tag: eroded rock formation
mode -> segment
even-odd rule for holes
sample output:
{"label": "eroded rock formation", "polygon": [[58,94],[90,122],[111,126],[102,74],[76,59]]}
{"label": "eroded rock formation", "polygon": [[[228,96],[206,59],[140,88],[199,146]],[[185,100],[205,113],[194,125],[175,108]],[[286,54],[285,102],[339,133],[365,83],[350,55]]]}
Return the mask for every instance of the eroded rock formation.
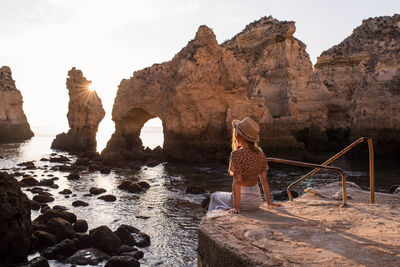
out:
{"label": "eroded rock formation", "polygon": [[15,87],[15,82],[12,78],[12,73],[9,67],[4,66],[0,68],[0,142],[10,142],[27,140],[33,136],[33,132],[31,131],[30,126],[24,113],[22,107],[23,102],[21,92]]}
{"label": "eroded rock formation", "polygon": [[14,266],[15,263],[25,262],[30,246],[31,231],[30,204],[28,197],[22,192],[18,182],[13,176],[4,172],[0,172],[0,232],[1,236],[0,243],[0,266]]}
{"label": "eroded rock formation", "polygon": [[321,54],[314,71],[311,62],[302,42],[293,37],[295,29],[294,22],[280,22],[268,16],[248,25],[240,34],[218,46],[214,33],[205,26],[200,27],[195,38],[170,61],[135,72],[131,78],[121,82],[113,108],[113,119],[116,125],[116,130],[104,153],[120,150],[134,151],[141,146],[140,131],[145,122],[157,116],[162,120],[164,131],[164,154],[169,158],[192,161],[210,161],[227,157],[229,150],[230,123],[232,119],[252,116],[261,126],[261,146],[269,151],[318,150],[327,151],[338,150],[358,136],[371,136],[377,140],[383,152],[391,141],[397,144],[391,148],[396,154],[400,149],[398,116],[399,56],[399,15],[366,20],[346,41]]}
{"label": "eroded rock formation", "polygon": [[66,85],[69,92],[69,108],[67,116],[70,129],[68,133],[64,133],[57,135],[52,144],[52,148],[58,149],[71,152],[96,151],[97,142],[96,141],[96,135],[99,124],[105,115],[101,100],[97,95],[96,91],[88,89],[91,82],[84,77],[82,72],[74,67],[68,72],[68,76]]}
{"label": "eroded rock formation", "polygon": [[327,116],[327,131],[340,133],[344,139],[353,139],[359,136],[365,136],[373,138],[377,148],[376,153],[381,154],[399,155],[400,151],[400,43],[400,15],[397,14],[391,17],[387,16],[367,19],[363,21],[362,25],[354,29],[353,33],[341,43],[322,53],[315,66],[315,71],[319,78],[332,94],[332,98],[327,104],[328,111]]}

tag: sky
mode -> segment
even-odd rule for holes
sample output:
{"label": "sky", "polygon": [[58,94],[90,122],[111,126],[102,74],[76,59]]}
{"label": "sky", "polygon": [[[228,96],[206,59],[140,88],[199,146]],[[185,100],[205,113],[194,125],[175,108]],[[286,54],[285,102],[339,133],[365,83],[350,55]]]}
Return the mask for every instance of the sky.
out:
{"label": "sky", "polygon": [[251,22],[270,15],[280,20],[296,21],[295,36],[307,45],[307,50],[313,63],[322,52],[339,43],[351,33],[366,18],[400,13],[400,0],[338,0],[334,1],[322,0],[282,0],[278,1],[260,0],[117,0],[110,1],[96,0],[0,0],[0,66],[10,66],[18,89],[22,92],[24,103],[23,108],[32,127],[41,126],[54,126],[67,129],[68,93],[65,85],[68,71],[74,66],[83,71],[85,77],[92,81],[92,87],[102,100],[107,115],[100,126],[101,131],[113,132],[114,126],[111,120],[112,105],[121,79],[131,77],[134,71],[169,60],[185,46],[193,38],[199,25],[206,25],[213,29],[219,43],[231,38]]}

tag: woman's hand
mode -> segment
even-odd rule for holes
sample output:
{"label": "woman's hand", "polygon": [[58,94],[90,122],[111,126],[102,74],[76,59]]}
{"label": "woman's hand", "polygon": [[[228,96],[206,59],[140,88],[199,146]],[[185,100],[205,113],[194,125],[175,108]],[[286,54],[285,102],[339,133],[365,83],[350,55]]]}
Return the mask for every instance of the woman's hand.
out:
{"label": "woman's hand", "polygon": [[233,208],[229,210],[228,209],[228,213],[233,214],[239,214],[240,212],[240,211],[234,208]]}
{"label": "woman's hand", "polygon": [[268,207],[280,207],[281,205],[281,204],[273,202],[269,202],[271,203],[268,203]]}

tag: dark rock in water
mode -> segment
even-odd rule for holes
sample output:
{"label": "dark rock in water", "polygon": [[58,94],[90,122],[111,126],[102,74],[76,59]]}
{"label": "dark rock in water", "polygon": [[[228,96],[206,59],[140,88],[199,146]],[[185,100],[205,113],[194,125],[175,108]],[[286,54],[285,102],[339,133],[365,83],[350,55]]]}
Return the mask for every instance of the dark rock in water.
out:
{"label": "dark rock in water", "polygon": [[[133,245],[133,241],[130,237],[134,237],[134,245],[140,247],[146,247],[150,245],[150,237],[146,234],[138,229],[132,226],[128,225],[122,225],[116,230],[116,234],[118,232],[119,235],[123,236],[126,245]],[[126,234],[129,232],[130,236]]]}
{"label": "dark rock in water", "polygon": [[133,182],[129,180],[125,180],[121,182],[121,184],[116,188],[123,190],[128,190],[129,184],[130,186]]}
{"label": "dark rock in water", "polygon": [[75,253],[77,249],[76,248],[76,247],[71,239],[64,239],[64,240],[57,244],[56,246],[50,247],[45,250],[40,255],[48,259],[54,259],[63,260],[68,257],[69,257]]}
{"label": "dark rock in water", "polygon": [[138,249],[136,247],[127,245],[121,245],[119,252],[119,254],[121,254],[125,252],[129,252],[138,251]]}
{"label": "dark rock in water", "polygon": [[68,210],[68,208],[64,206],[59,205],[55,205],[51,208],[54,210],[59,210],[63,211]]}
{"label": "dark rock in water", "polygon": [[67,179],[70,180],[76,180],[80,178],[79,174],[77,173],[72,173],[68,175]]}
{"label": "dark rock in water", "polygon": [[42,179],[39,183],[40,186],[45,186],[50,187],[54,185],[54,181],[51,177],[50,179]]}
{"label": "dark rock in water", "polygon": [[35,166],[34,162],[32,161],[26,161],[28,162],[23,162],[16,165],[19,166],[23,166],[27,167],[31,166]]}
{"label": "dark rock in water", "polygon": [[94,195],[98,195],[103,193],[107,191],[106,189],[102,188],[93,187],[91,188],[90,188],[89,192]]}
{"label": "dark rock in water", "polygon": [[44,213],[48,210],[52,210],[51,209],[46,203],[46,205],[42,205],[40,212],[43,213]]}
{"label": "dark rock in water", "polygon": [[136,242],[134,237],[128,229],[123,225],[120,225],[115,232],[116,235],[120,238],[121,242],[123,245],[132,246],[136,245]]}
{"label": "dark rock in water", "polygon": [[[272,195],[272,198],[275,200],[281,201],[288,200],[289,198],[287,192],[288,191],[282,191],[282,192],[275,194]],[[293,197],[293,198],[297,198],[299,196],[297,192],[292,190],[290,191]]]}
{"label": "dark rock in water", "polygon": [[210,196],[212,195],[208,194],[206,198],[203,199],[201,205],[203,209],[208,210],[209,203],[210,201]]}
{"label": "dark rock in water", "polygon": [[146,190],[150,188],[150,184],[144,181],[141,181],[137,183],[139,186]]}
{"label": "dark rock in water", "polygon": [[35,201],[31,200],[33,201],[30,201],[30,204],[31,210],[39,210],[40,208],[41,207],[39,202]]}
{"label": "dark rock in water", "polygon": [[89,166],[90,162],[91,161],[87,158],[79,158],[75,161],[75,165],[88,166]]}
{"label": "dark rock in water", "polygon": [[34,236],[38,239],[38,247],[43,247],[45,248],[56,245],[57,244],[57,240],[56,236],[48,232],[40,230],[38,230],[34,232]]}
{"label": "dark rock in water", "polygon": [[109,174],[111,171],[111,169],[107,167],[104,167],[100,169],[100,173],[105,174]]}
{"label": "dark rock in water", "polygon": [[[30,190],[33,194],[39,194],[48,190],[49,189],[44,189],[40,187],[35,187]],[[27,190],[29,190],[28,188]]]}
{"label": "dark rock in water", "polygon": [[39,184],[39,181],[34,178],[35,177],[29,176],[28,177],[24,177],[20,182],[21,187],[24,187],[35,186]]}
{"label": "dark rock in water", "polygon": [[102,165],[98,164],[90,164],[89,167],[89,171],[100,171],[103,167]]}
{"label": "dark rock in water", "polygon": [[93,195],[89,193],[85,194],[82,195],[85,197],[92,197]]}
{"label": "dark rock in water", "polygon": [[140,266],[140,263],[134,258],[126,256],[113,256],[105,265],[104,267],[136,267]]}
{"label": "dark rock in water", "polygon": [[93,245],[97,248],[111,254],[113,253],[117,253],[121,244],[121,241],[117,235],[110,230],[107,226],[104,225],[91,230],[90,230],[89,234],[92,238]]}
{"label": "dark rock in water", "polygon": [[0,231],[1,235],[0,240],[0,266],[7,263],[16,263],[25,261],[29,251],[32,233],[31,218],[30,201],[27,196],[23,193],[17,180],[11,175],[4,172],[0,172]]}
{"label": "dark rock in water", "polygon": [[87,158],[91,160],[95,158],[100,156],[101,155],[97,152],[93,151],[86,151],[88,152],[84,152],[80,154],[79,153],[79,158]]}
{"label": "dark rock in water", "polygon": [[80,265],[96,265],[102,261],[107,260],[111,257],[106,253],[96,248],[87,248],[85,249],[81,249],[76,252],[70,257],[65,260],[66,263],[68,263]]}
{"label": "dark rock in water", "polygon": [[71,224],[75,223],[77,219],[76,215],[72,213],[67,211],[53,210],[52,211],[51,209],[46,211],[35,219],[32,223],[34,229],[43,229],[50,220],[54,218],[61,218],[67,221]]}
{"label": "dark rock in water", "polygon": [[49,159],[47,158],[41,158],[40,161],[49,161]]}
{"label": "dark rock in water", "polygon": [[48,161],[52,162],[61,163],[68,162],[71,160],[68,157],[64,156],[61,156],[57,157],[50,157],[50,160]]}
{"label": "dark rock in water", "polygon": [[143,258],[144,254],[143,252],[138,250],[139,251],[125,252],[120,255],[121,256],[126,256],[134,258],[138,260],[142,258]]}
{"label": "dark rock in water", "polygon": [[33,198],[33,200],[38,202],[41,203],[46,203],[54,201],[54,198],[52,196],[44,195],[35,195]]}
{"label": "dark rock in water", "polygon": [[23,176],[24,173],[18,172],[14,172],[14,177]]}
{"label": "dark rock in water", "polygon": [[400,185],[394,185],[392,186],[391,186],[388,192],[389,194],[393,194],[396,190],[396,189],[400,187]]}
{"label": "dark rock in water", "polygon": [[84,207],[89,205],[88,203],[80,200],[79,200],[72,202],[72,205],[75,207]]}
{"label": "dark rock in water", "polygon": [[76,232],[80,232],[83,233],[87,232],[88,228],[88,224],[86,220],[80,219],[78,220],[74,223],[73,228]]}
{"label": "dark rock in water", "polygon": [[186,192],[186,194],[203,194],[208,193],[208,191],[202,188],[193,186],[189,186],[191,187],[187,187]]}
{"label": "dark rock in water", "polygon": [[53,166],[52,170],[56,170],[64,172],[76,171],[78,169],[76,166],[60,165],[59,165],[54,167]]}
{"label": "dark rock in water", "polygon": [[117,166],[126,162],[126,160],[124,156],[121,153],[117,152],[113,152],[111,153],[107,153],[107,154],[103,156],[103,164],[107,165],[108,166]]}
{"label": "dark rock in water", "polygon": [[97,198],[103,200],[107,202],[112,202],[116,201],[116,197],[114,195],[110,195],[111,194],[107,195],[104,195]]}
{"label": "dark rock in water", "polygon": [[78,240],[77,244],[76,242],[76,247],[79,249],[89,248],[92,247],[93,242],[93,238],[89,235],[88,234],[80,233],[79,232],[75,234],[75,236]]}
{"label": "dark rock in water", "polygon": [[65,194],[63,195],[72,194],[72,191],[68,189],[65,189],[61,191],[60,190],[59,194]]}
{"label": "dark rock in water", "polygon": [[29,262],[29,266],[32,267],[50,267],[50,266],[47,259],[41,256],[37,257],[33,259]]}
{"label": "dark rock in water", "polygon": [[136,183],[133,182],[128,186],[127,191],[130,193],[136,193],[144,191],[144,190],[141,186]]}
{"label": "dark rock in water", "polygon": [[160,161],[156,159],[149,159],[146,163],[147,166],[150,167],[154,167],[158,165],[159,163],[160,165]]}
{"label": "dark rock in water", "polygon": [[71,223],[62,218],[51,218],[46,225],[46,230],[50,233],[54,234],[57,238],[58,242],[68,238],[71,239],[74,237],[75,232],[72,227]]}

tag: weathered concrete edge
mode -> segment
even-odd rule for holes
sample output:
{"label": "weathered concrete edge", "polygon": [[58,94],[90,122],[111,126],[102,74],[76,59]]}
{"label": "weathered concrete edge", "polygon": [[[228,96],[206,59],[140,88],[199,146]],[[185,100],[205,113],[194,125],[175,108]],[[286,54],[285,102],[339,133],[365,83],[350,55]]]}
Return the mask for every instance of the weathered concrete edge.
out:
{"label": "weathered concrete edge", "polygon": [[[246,255],[259,254],[261,250],[258,248],[249,248],[249,244],[239,240],[236,242],[227,242],[228,238],[226,238],[226,229],[222,229],[217,223],[213,222],[218,220],[218,218],[210,219],[204,217],[198,229],[198,248],[197,246],[198,264],[199,267],[213,267],[224,266],[222,267],[231,266],[237,267],[248,266],[279,266],[280,264],[269,257],[266,254],[262,262],[255,261]],[[224,233],[225,237],[220,234]],[[213,227],[209,227],[212,223]]]}

